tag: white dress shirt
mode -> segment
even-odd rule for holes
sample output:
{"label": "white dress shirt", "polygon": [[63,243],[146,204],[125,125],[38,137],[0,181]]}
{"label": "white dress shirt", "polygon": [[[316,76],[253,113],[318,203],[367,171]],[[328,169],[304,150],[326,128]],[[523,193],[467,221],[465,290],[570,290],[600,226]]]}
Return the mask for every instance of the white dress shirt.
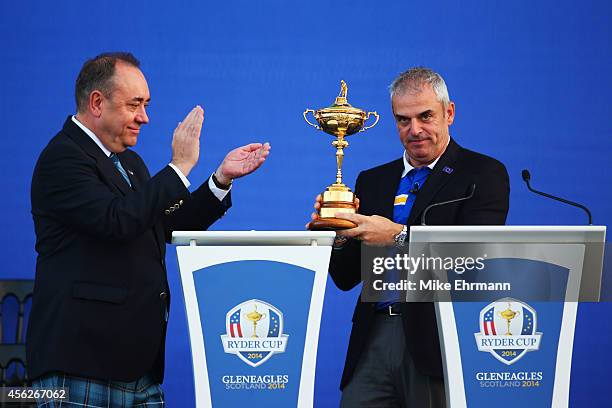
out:
{"label": "white dress shirt", "polygon": [[[72,121],[84,131],[109,158],[112,152],[107,149],[96,135],[89,129],[78,120],[74,114],[72,117]],[[231,188],[227,190],[219,189],[215,184],[212,179],[212,174],[208,180],[208,184],[211,191],[221,202],[225,198]],[[187,189],[191,184],[184,174],[173,164],[169,163],[168,165],[175,171]]]}

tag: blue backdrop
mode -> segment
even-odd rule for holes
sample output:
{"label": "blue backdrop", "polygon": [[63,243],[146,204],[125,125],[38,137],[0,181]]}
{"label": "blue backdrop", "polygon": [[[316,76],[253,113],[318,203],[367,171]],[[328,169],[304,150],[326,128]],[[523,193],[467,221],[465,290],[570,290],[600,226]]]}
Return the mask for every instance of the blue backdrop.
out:
{"label": "blue backdrop", "polygon": [[[506,164],[511,178],[511,206],[508,224],[582,224],[586,218],[580,211],[528,194],[520,179],[520,169],[530,167],[534,186],[586,203],[593,211],[595,224],[612,224],[612,172],[608,171],[612,149],[609,94],[612,89],[612,4],[608,1],[437,1],[432,3],[409,1],[319,1],[297,2],[236,0],[224,2],[133,2],[29,1],[0,3],[0,111],[4,132],[1,145],[0,178],[3,194],[0,277],[33,278],[35,262],[34,239],[29,200],[30,179],[37,155],[74,110],[73,84],[84,59],[108,50],[130,50],[140,59],[151,90],[150,123],[142,132],[136,149],[154,173],[170,160],[170,144],[173,128],[196,103],[206,108],[200,163],[189,177],[195,185],[207,178],[230,148],[253,141],[270,141],[273,147],[269,160],[259,172],[234,184],[234,206],[214,230],[300,230],[308,219],[314,196],[334,179],[335,163],[331,137],[307,126],[301,117],[304,109],[329,106],[338,91],[341,78],[349,84],[349,101],[355,106],[381,113],[378,127],[350,138],[344,168],[345,180],[352,186],[359,171],[399,157],[402,152],[390,110],[387,86],[398,73],[413,65],[428,65],[443,74],[458,112],[451,133],[461,145],[496,157]],[[574,405],[607,406],[608,373],[612,360],[608,352],[610,304],[580,304],[573,361],[571,399]],[[337,406],[339,381],[349,333],[351,313],[357,293],[341,293],[330,280],[326,295],[317,370],[316,395],[317,407]],[[173,249],[167,255],[173,304],[167,343],[167,370],[165,389],[171,406],[193,406],[193,383],[186,323]]]}

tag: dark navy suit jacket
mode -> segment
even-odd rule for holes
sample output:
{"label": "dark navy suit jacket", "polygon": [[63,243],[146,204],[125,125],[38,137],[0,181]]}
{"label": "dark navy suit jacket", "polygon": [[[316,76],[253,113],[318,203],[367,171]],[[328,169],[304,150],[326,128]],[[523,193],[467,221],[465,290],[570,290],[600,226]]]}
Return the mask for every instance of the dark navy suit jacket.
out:
{"label": "dark navy suit jacket", "polygon": [[191,194],[169,165],[151,178],[142,158],[129,149],[118,155],[132,183],[131,188],[103,151],[68,117],[63,128],[49,143],[41,154],[34,170],[31,189],[31,201],[36,237],[37,262],[34,294],[27,335],[27,358],[29,377],[33,379],[46,373],[59,371],[74,375],[105,380],[131,381],[151,373],[158,382],[162,382],[167,310],[169,299],[165,262],[165,245],[174,230],[204,230],[224,214],[231,204],[229,195],[220,202],[205,183]]}
{"label": "dark navy suit jacket", "polygon": [[[420,225],[422,212],[430,204],[468,196],[472,184],[477,184],[474,195],[469,201],[433,208],[427,214],[426,225],[504,225],[509,207],[509,182],[507,172],[503,164],[493,158],[462,148],[452,138],[446,150],[419,191],[406,225]],[[425,375],[442,376],[442,368],[439,339],[433,303],[403,303],[401,307],[408,351],[418,370]],[[394,200],[404,167],[402,158],[389,163],[361,172],[356,181],[355,193],[360,200],[359,213],[366,215],[380,215],[392,220]],[[373,323],[375,303],[365,303],[358,299],[353,318],[353,325],[341,385],[341,389],[348,383],[354,371]],[[329,271],[336,285],[343,290],[350,290],[361,282],[360,268],[361,248],[359,241],[351,240],[341,249],[332,251]]]}

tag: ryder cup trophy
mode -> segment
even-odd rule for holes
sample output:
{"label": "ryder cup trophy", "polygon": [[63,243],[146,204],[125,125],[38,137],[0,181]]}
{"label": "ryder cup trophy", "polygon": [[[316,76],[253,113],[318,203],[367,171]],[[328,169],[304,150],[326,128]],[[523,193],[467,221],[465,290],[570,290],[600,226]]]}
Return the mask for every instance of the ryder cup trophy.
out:
{"label": "ryder cup trophy", "polygon": [[[303,114],[305,121],[312,126],[336,137],[332,144],[336,149],[336,159],[337,167],[336,182],[329,186],[322,194],[323,198],[320,213],[320,218],[311,222],[310,230],[339,230],[357,227],[354,223],[350,221],[333,217],[336,212],[343,212],[356,213],[355,194],[342,181],[342,173],[341,169],[344,155],[344,149],[349,145],[344,137],[372,128],[378,123],[379,115],[375,112],[366,112],[350,105],[347,101],[347,94],[348,88],[346,82],[341,80],[341,90],[333,105],[319,110],[306,109]],[[374,123],[369,126],[364,127],[365,122],[372,116],[376,117]],[[318,126],[310,122],[307,117],[308,112],[313,114]]]}

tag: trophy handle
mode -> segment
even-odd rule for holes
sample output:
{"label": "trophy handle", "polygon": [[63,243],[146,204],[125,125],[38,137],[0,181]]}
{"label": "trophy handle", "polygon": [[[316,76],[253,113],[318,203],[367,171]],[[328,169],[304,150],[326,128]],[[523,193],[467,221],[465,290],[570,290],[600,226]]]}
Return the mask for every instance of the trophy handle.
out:
{"label": "trophy handle", "polygon": [[314,116],[315,111],[312,109],[306,109],[303,114],[303,116],[306,122],[318,130],[322,129],[320,127],[310,122],[307,117],[307,115],[310,111]]}
{"label": "trophy handle", "polygon": [[364,127],[361,130],[360,128],[360,132],[362,132],[369,129],[373,127],[378,123],[379,119],[379,115],[375,111],[373,112],[368,112],[366,117],[365,120],[366,121],[369,119],[370,115],[374,115],[376,118],[376,119],[372,125]]}

